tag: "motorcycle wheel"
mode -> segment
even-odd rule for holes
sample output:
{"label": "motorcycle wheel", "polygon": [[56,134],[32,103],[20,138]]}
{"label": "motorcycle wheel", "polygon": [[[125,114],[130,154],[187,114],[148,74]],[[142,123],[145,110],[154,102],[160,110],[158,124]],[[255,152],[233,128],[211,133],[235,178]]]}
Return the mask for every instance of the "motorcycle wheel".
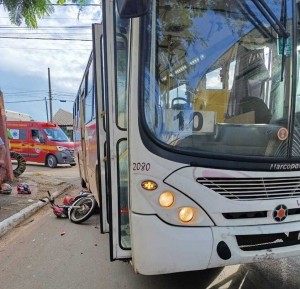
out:
{"label": "motorcycle wheel", "polygon": [[26,161],[24,157],[20,154],[16,152],[12,151],[10,153],[11,160],[12,159],[17,161],[17,166],[15,169],[13,165],[13,171],[14,177],[19,177],[26,169]]}
{"label": "motorcycle wheel", "polygon": [[83,197],[74,202],[72,206],[76,207],[70,210],[70,220],[74,223],[79,224],[85,221],[90,218],[90,217],[93,213],[96,207],[96,200],[92,197]]}

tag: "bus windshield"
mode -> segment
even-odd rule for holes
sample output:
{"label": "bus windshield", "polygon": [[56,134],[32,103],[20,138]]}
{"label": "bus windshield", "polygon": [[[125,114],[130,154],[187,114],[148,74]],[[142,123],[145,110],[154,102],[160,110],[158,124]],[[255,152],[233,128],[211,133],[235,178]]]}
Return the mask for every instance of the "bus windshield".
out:
{"label": "bus windshield", "polygon": [[292,29],[292,0],[271,0],[262,5],[260,1],[244,0],[209,0],[205,1],[185,0],[152,1],[150,12],[144,23],[143,51],[144,89],[143,95],[144,121],[150,134],[161,143],[175,150],[190,154],[251,156],[285,158],[289,156],[300,157],[298,138],[298,121],[295,117],[292,128],[290,123],[292,90],[291,74],[294,45],[290,36]]}

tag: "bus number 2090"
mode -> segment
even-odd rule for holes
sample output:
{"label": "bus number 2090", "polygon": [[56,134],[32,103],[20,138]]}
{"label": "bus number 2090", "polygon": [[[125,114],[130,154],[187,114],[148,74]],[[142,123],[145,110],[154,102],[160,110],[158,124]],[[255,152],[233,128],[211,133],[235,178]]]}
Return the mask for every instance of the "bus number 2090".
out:
{"label": "bus number 2090", "polygon": [[133,171],[149,171],[150,169],[150,163],[140,162],[136,162],[138,163],[133,163]]}

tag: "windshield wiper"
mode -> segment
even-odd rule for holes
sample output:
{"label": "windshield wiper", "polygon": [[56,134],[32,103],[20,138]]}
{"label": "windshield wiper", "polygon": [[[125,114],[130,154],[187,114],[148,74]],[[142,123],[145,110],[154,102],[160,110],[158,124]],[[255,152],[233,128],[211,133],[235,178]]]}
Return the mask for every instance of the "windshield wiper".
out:
{"label": "windshield wiper", "polygon": [[289,37],[289,33],[287,31],[285,27],[271,10],[264,0],[251,0],[257,8],[267,20],[279,36],[280,37],[287,38]]}
{"label": "windshield wiper", "polygon": [[[284,68],[285,64],[285,58],[286,60],[285,54],[285,50],[287,39],[285,36],[282,40],[282,48],[281,53],[282,57],[281,70],[281,81],[283,81]],[[286,0],[284,0],[282,1],[281,14],[280,21],[285,29],[286,29],[286,20],[287,22],[286,16],[287,12],[286,11]]]}
{"label": "windshield wiper", "polygon": [[269,29],[262,24],[262,22],[253,11],[246,2],[243,1],[239,2],[238,0],[236,4],[238,5],[238,6],[243,15],[249,19],[249,20],[253,25],[256,28],[266,37],[273,39],[275,38],[269,30]]}

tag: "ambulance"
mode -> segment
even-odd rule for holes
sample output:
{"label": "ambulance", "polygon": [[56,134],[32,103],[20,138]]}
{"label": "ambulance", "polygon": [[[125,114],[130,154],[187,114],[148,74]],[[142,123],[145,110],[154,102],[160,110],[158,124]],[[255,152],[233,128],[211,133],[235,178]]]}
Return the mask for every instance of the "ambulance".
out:
{"label": "ambulance", "polygon": [[72,166],[76,165],[74,157],[74,143],[69,140],[69,139],[63,131],[57,124],[49,122],[25,121],[7,121],[7,127],[10,131],[13,137],[10,141],[11,146],[11,150],[21,154],[27,162],[31,162],[42,163],[51,168],[55,168],[59,164],[68,164]]}

